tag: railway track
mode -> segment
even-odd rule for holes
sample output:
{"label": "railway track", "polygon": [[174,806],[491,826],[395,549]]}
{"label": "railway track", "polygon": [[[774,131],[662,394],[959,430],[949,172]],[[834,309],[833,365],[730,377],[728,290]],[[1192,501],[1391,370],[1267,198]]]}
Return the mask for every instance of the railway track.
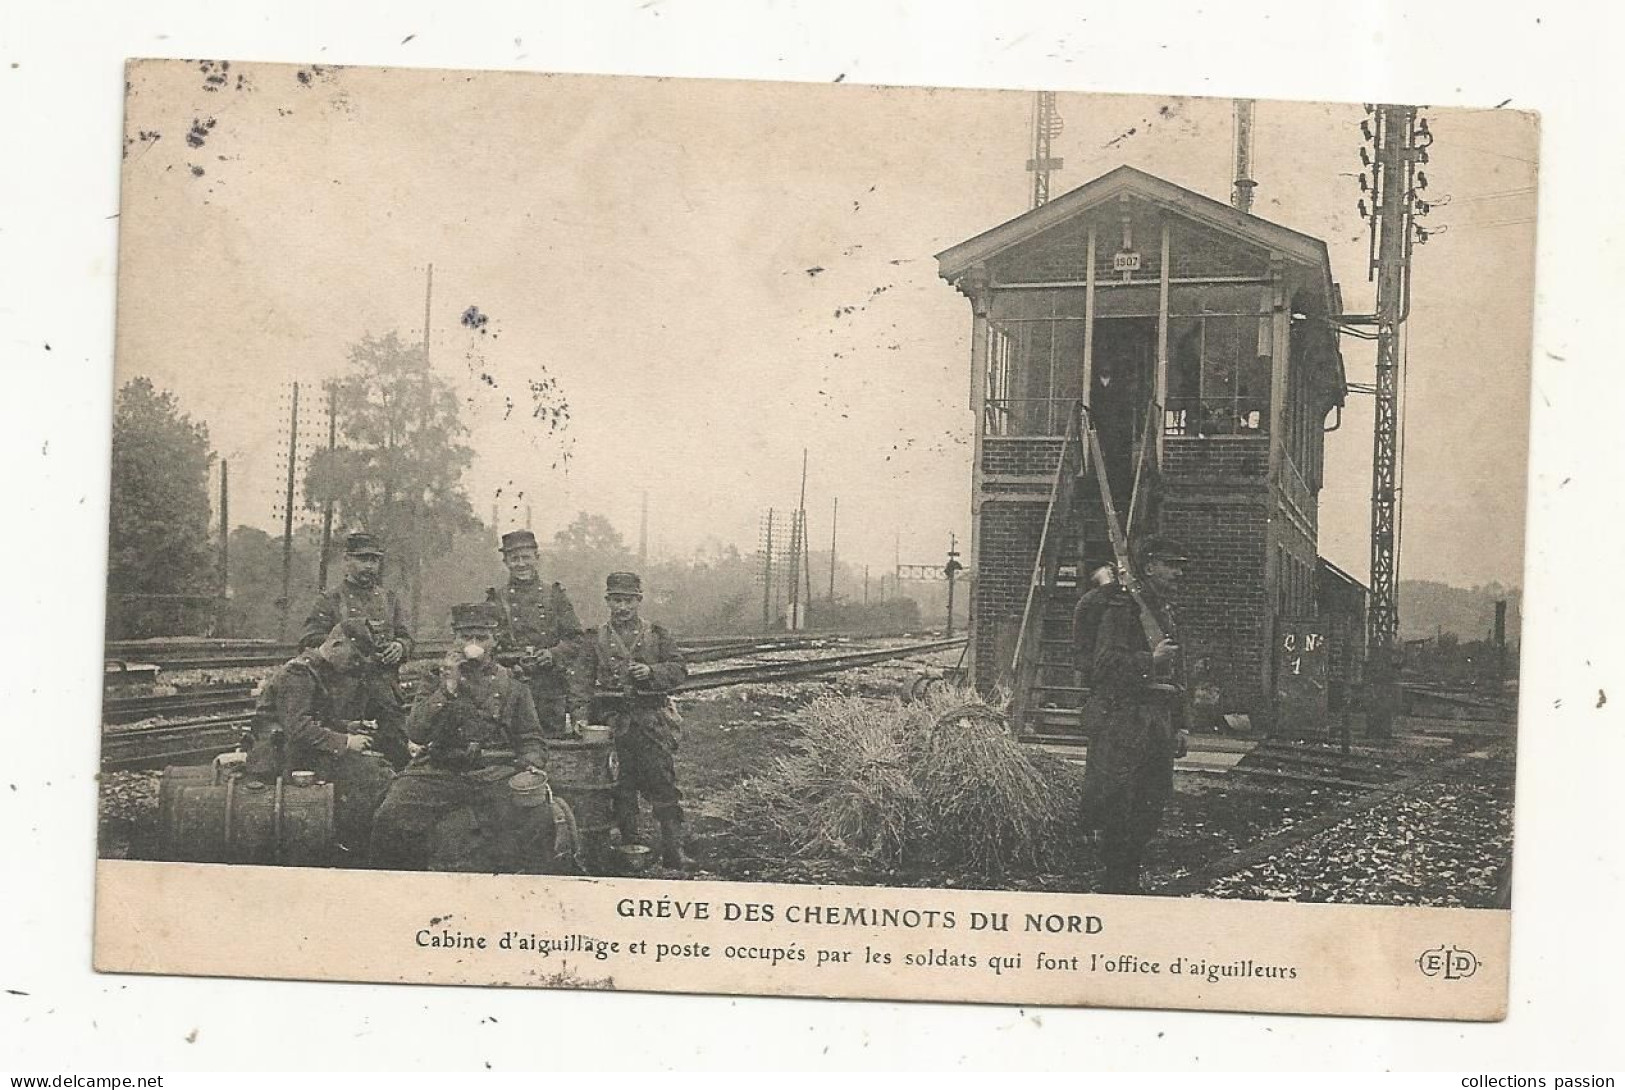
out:
{"label": "railway track", "polygon": [[[280,666],[299,652],[297,645],[264,641],[154,641],[116,641],[106,645],[105,656],[108,663],[153,665],[168,671],[237,669]],[[855,638],[886,638],[878,636],[855,637],[828,633],[812,635],[695,637],[683,640],[681,647],[690,662],[718,661],[747,653],[802,649],[829,645]],[[452,645],[447,639],[420,642],[413,656],[414,661],[439,659]]]}
{"label": "railway track", "polygon": [[253,703],[254,684],[242,683],[216,686],[169,695],[125,697],[107,697],[103,703],[103,723],[112,725],[133,723],[152,718],[184,716],[190,713],[213,713],[251,710]]}
{"label": "railway track", "polygon": [[[166,765],[205,761],[236,746],[252,717],[236,703],[227,705],[215,704],[214,714],[148,727],[103,732],[102,769],[109,772],[160,768]],[[756,663],[693,672],[679,691],[706,690],[741,684],[797,680],[961,646],[965,640],[961,637],[920,642],[878,649],[806,659]],[[183,695],[203,699],[209,691]],[[205,703],[193,703],[194,710],[210,707]],[[234,695],[229,699],[240,702],[242,698]]]}

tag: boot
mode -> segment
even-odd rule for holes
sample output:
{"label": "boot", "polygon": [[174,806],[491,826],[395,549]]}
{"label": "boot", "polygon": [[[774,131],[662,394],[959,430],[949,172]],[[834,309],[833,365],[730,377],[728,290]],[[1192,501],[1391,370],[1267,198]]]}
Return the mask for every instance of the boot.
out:
{"label": "boot", "polygon": [[684,821],[680,815],[674,816],[662,814],[660,818],[661,846],[661,857],[662,865],[672,870],[687,870],[692,862],[683,852]]}
{"label": "boot", "polygon": [[623,845],[630,845],[638,842],[639,807],[636,795],[624,795],[616,794],[613,799],[614,820]]}

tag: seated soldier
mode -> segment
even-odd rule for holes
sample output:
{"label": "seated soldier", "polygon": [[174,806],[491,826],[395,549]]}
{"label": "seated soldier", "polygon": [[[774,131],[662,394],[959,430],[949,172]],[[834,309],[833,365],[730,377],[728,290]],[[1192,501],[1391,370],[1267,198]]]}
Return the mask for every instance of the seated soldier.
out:
{"label": "seated soldier", "polygon": [[250,778],[269,783],[292,771],[309,770],[335,785],[335,833],[341,851],[361,853],[369,841],[372,817],[392,776],[387,760],[372,750],[372,739],[361,722],[341,720],[337,701],[346,681],[357,675],[376,652],[371,630],[364,620],[347,620],[333,627],[319,646],[307,649],[278,669],[264,685],[257,698],[252,729],[253,741],[245,770]]}
{"label": "seated soldier", "polygon": [[545,763],[545,748],[530,690],[494,660],[500,610],[490,602],[454,606],[452,613],[455,648],[423,678],[407,721],[407,733],[417,751],[406,770],[395,779],[375,816],[370,859],[373,866],[390,869],[426,869],[431,863],[431,835],[439,822],[461,808],[473,811],[472,836],[449,850],[456,857],[432,860],[439,869],[539,870],[551,858],[551,849],[536,838],[552,833],[550,807],[522,811],[507,802],[508,780],[520,771],[541,772]]}

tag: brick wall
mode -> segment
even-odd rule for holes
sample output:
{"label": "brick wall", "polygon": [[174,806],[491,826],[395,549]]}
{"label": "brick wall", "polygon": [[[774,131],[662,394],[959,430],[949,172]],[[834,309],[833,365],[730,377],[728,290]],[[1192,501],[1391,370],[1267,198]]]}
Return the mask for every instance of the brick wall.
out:
{"label": "brick wall", "polygon": [[984,437],[982,449],[982,466],[984,475],[1001,476],[1039,476],[1052,479],[1063,448],[1064,438],[1006,438]]}
{"label": "brick wall", "polygon": [[1018,626],[1024,608],[1048,506],[1048,497],[1040,501],[986,500],[981,504],[975,593],[974,650],[978,683],[986,686],[997,682],[1010,665],[1000,661],[1001,632],[1006,643],[1011,626]]}
{"label": "brick wall", "polygon": [[1268,438],[1261,436],[1241,438],[1166,438],[1164,443],[1163,474],[1165,478],[1194,484],[1211,482],[1228,486],[1246,482],[1259,482],[1267,478],[1269,461]]}
{"label": "brick wall", "polygon": [[1261,677],[1265,661],[1269,600],[1266,593],[1265,564],[1268,536],[1266,494],[1261,487],[1254,501],[1238,498],[1237,502],[1193,502],[1199,497],[1190,493],[1171,493],[1165,500],[1161,511],[1162,529],[1182,542],[1191,554],[1177,603],[1183,638],[1188,647],[1195,682],[1203,672],[1198,664],[1205,661],[1205,674],[1221,687],[1221,711],[1259,714],[1268,704]]}

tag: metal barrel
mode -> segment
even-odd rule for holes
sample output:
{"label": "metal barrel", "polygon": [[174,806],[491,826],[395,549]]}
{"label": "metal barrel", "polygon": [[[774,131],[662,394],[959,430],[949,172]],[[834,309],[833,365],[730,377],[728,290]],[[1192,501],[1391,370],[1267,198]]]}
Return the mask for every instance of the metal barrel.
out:
{"label": "metal barrel", "polygon": [[296,785],[282,779],[270,784],[234,777],[215,783],[212,769],[205,765],[198,769],[169,769],[160,792],[160,854],[163,859],[193,862],[319,865],[328,861],[332,851],[334,824],[334,788],[329,782]]}
{"label": "metal barrel", "polygon": [[590,839],[609,832],[613,825],[613,789],[618,777],[618,765],[613,742],[607,735],[602,737],[546,739],[549,780],[556,796],[566,802],[574,815],[576,825],[583,837]]}

